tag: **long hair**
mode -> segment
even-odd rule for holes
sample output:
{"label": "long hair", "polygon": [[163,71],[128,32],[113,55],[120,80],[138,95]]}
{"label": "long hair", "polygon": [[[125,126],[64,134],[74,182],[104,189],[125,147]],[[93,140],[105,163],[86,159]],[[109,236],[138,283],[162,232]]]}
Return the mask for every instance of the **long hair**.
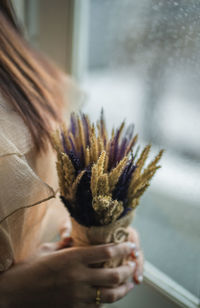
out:
{"label": "long hair", "polygon": [[1,0],[0,3],[0,93],[5,100],[10,103],[22,118],[29,129],[35,146],[38,151],[46,149],[47,140],[49,140],[50,134],[52,127],[52,121],[61,121],[61,111],[63,104],[63,97],[61,87],[62,73],[52,64],[47,61],[41,54],[32,48],[24,38],[21,29],[18,24],[15,13],[10,0]]}

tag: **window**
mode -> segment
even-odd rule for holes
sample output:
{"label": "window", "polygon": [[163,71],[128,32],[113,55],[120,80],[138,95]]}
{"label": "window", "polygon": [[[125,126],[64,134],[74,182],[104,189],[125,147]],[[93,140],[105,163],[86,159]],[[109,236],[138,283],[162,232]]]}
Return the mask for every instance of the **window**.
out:
{"label": "window", "polygon": [[134,122],[142,144],[152,143],[155,152],[158,148],[165,148],[166,152],[162,161],[163,167],[154,178],[148,192],[141,200],[133,225],[139,230],[144,251],[147,260],[198,297],[200,296],[200,149],[200,92],[199,88],[200,74],[200,4],[198,0],[189,1],[155,0],[91,0],[85,26],[87,30],[87,64],[85,70],[81,72],[81,81],[89,96],[89,102],[84,109],[95,119],[98,115],[103,105],[109,127],[119,124],[125,117],[128,122]]}

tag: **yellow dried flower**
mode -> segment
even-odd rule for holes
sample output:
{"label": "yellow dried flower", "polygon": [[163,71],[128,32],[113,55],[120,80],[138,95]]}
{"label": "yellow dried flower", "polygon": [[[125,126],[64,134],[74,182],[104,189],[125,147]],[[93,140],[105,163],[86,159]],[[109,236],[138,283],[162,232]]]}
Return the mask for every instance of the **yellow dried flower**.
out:
{"label": "yellow dried flower", "polygon": [[91,131],[90,138],[90,158],[92,162],[96,162],[98,158],[98,153],[97,140],[95,132],[95,128],[93,124]]}
{"label": "yellow dried flower", "polygon": [[113,199],[109,196],[101,195],[103,196],[96,196],[93,200],[93,207],[95,211],[99,217],[99,220],[102,225],[105,225],[113,222],[117,220],[121,214],[123,210],[123,206],[122,202],[115,200],[111,200]]}
{"label": "yellow dried flower", "polygon": [[91,185],[90,183],[92,194],[93,198],[94,197],[97,195],[97,191],[98,175],[98,169],[96,164],[94,164],[92,168],[91,181]]}
{"label": "yellow dried flower", "polygon": [[104,169],[106,173],[108,170],[108,166],[109,158],[107,153],[106,152],[105,160]]}
{"label": "yellow dried flower", "polygon": [[[156,164],[159,160],[161,157],[162,154],[159,153],[156,158],[157,159],[154,159],[152,163],[149,164],[149,165],[140,176],[139,175],[135,181],[131,191],[130,187],[129,186],[128,198],[130,204],[134,198],[138,199],[146,190],[150,184],[149,183],[152,178],[156,172],[161,166],[156,166]],[[159,159],[158,158],[159,156]]]}
{"label": "yellow dried flower", "polygon": [[155,167],[161,158],[164,152],[163,148],[162,150],[160,150],[158,154],[153,160],[147,167],[147,169],[150,169]]}
{"label": "yellow dried flower", "polygon": [[135,135],[134,137],[130,142],[125,152],[125,156],[126,155],[130,152],[132,148],[135,144],[137,142],[138,136],[139,135]]}
{"label": "yellow dried flower", "polygon": [[141,187],[141,188],[136,191],[133,197],[133,198],[137,199],[141,197],[146,190],[150,185],[150,183],[148,182]]}
{"label": "yellow dried flower", "polygon": [[107,152],[103,151],[96,164],[94,164],[92,168],[91,183],[91,187],[92,195],[95,196],[96,196],[97,192],[97,186],[99,178],[103,173],[104,171],[104,165],[106,153]]}
{"label": "yellow dried flower", "polygon": [[128,192],[128,198],[131,199],[132,194],[134,190],[135,184],[139,177],[140,177],[141,171],[144,165],[149,153],[151,146],[152,145],[147,145],[143,150],[141,154],[136,163],[136,169],[133,174],[132,177],[129,187]]}
{"label": "yellow dried flower", "polygon": [[85,163],[86,167],[89,166],[90,162],[90,152],[89,147],[87,147],[85,153]]}
{"label": "yellow dried flower", "polygon": [[160,166],[155,166],[155,167],[150,169],[146,169],[140,177],[138,177],[134,184],[133,190],[133,194],[135,194],[137,191],[138,190],[142,187],[152,178],[156,171],[156,170],[160,168]]}
{"label": "yellow dried flower", "polygon": [[143,150],[139,158],[136,163],[137,168],[136,169],[136,173],[139,175],[144,165],[150,151],[151,147],[151,145],[147,145]]}
{"label": "yellow dried flower", "polygon": [[134,199],[130,202],[132,203],[129,205],[131,209],[135,209],[139,203],[139,199]]}
{"label": "yellow dried flower", "polygon": [[75,170],[73,165],[70,159],[66,153],[62,153],[63,168],[64,172],[64,176],[65,180],[67,180],[69,184],[69,185],[73,185],[72,184],[75,178]]}
{"label": "yellow dried flower", "polygon": [[65,124],[66,123],[62,123],[61,125],[61,129],[63,133],[66,145],[68,149],[71,149],[71,145],[68,138],[69,133],[67,128]]}
{"label": "yellow dried flower", "polygon": [[65,188],[64,173],[62,162],[61,160],[57,160],[56,165],[56,166],[58,177],[59,186],[61,195],[64,195],[65,193]]}
{"label": "yellow dried flower", "polygon": [[105,172],[105,174],[100,175],[98,179],[97,188],[97,195],[108,195],[110,191],[108,181],[108,176]]}
{"label": "yellow dried flower", "polygon": [[104,167],[105,161],[106,153],[107,152],[103,151],[100,156],[97,162],[98,176],[102,175],[104,171]]}
{"label": "yellow dried flower", "polygon": [[83,172],[82,170],[76,178],[71,188],[71,198],[74,202],[76,194],[78,185],[79,184],[81,179],[83,176],[85,172],[85,170],[83,170]]}
{"label": "yellow dried flower", "polygon": [[115,186],[117,183],[122,171],[124,168],[128,160],[127,156],[123,158],[117,165],[109,174],[109,180],[110,192],[112,192],[115,187]]}
{"label": "yellow dried flower", "polygon": [[102,152],[103,150],[104,152],[104,146],[102,138],[100,136],[97,138],[98,152],[98,156],[100,156]]}
{"label": "yellow dried flower", "polygon": [[51,133],[50,136],[51,143],[54,149],[56,150],[57,154],[60,154],[60,152],[63,152],[63,147],[61,143],[60,138],[59,130],[57,128],[57,130]]}

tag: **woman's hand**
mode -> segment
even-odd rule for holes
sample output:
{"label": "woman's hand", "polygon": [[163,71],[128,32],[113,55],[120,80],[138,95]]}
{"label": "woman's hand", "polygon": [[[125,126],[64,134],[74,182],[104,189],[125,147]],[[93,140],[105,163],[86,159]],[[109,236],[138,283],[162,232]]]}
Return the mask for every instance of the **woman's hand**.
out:
{"label": "woman's hand", "polygon": [[133,279],[136,284],[140,284],[143,280],[143,270],[144,260],[143,253],[140,247],[139,238],[137,231],[131,227],[128,228],[129,233],[129,237],[128,240],[133,243],[135,243],[136,247],[132,254],[132,258],[133,260],[136,264],[135,270],[133,275]]}
{"label": "woman's hand", "polygon": [[133,287],[133,283],[129,282],[129,278],[133,276],[135,271],[135,262],[112,269],[98,268],[92,268],[93,264],[108,261],[114,257],[119,256],[126,258],[132,254],[135,248],[134,243],[127,242],[120,244],[111,244],[80,248],[67,248],[53,251],[49,254],[42,254],[26,262],[20,264],[14,265],[11,269],[0,275],[0,297],[6,308],[28,307],[30,308],[34,307],[41,308],[49,307],[70,308],[97,307],[95,303],[96,299],[96,290],[100,287],[101,295],[101,303],[109,303],[114,302],[125,296]]}

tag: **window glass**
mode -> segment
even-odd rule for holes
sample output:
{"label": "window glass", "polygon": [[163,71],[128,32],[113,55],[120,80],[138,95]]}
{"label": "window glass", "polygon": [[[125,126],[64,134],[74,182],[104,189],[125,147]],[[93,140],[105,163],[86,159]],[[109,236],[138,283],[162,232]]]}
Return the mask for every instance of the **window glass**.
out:
{"label": "window glass", "polygon": [[83,85],[88,92],[89,102],[84,108],[94,119],[98,117],[101,107],[104,108],[109,129],[113,126],[119,124],[125,117],[128,123],[134,122],[136,131],[140,137],[139,142],[143,144],[152,143],[154,152],[161,148],[165,148],[166,152],[162,161],[162,168],[155,177],[149,190],[141,200],[133,225],[139,230],[142,244],[146,259],[163,271],[198,297],[200,293],[200,157],[200,20],[200,0],[122,0],[90,0],[88,29],[87,66],[83,80]]}

